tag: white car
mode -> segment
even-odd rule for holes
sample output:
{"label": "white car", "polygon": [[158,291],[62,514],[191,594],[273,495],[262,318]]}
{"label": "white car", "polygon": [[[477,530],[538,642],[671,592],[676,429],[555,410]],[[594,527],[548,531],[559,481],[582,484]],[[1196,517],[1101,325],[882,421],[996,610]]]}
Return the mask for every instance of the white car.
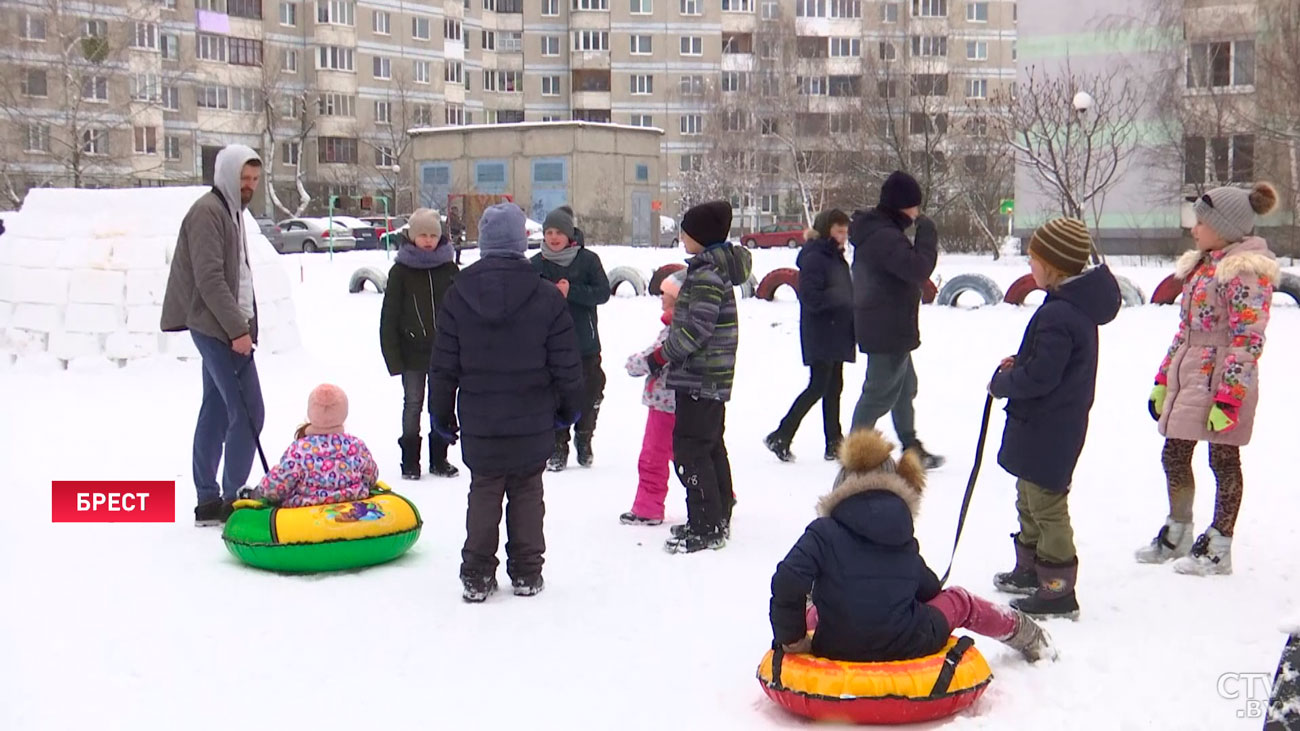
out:
{"label": "white car", "polygon": [[544,239],[544,230],[542,224],[528,218],[526,221],[526,225],[528,248],[540,248]]}

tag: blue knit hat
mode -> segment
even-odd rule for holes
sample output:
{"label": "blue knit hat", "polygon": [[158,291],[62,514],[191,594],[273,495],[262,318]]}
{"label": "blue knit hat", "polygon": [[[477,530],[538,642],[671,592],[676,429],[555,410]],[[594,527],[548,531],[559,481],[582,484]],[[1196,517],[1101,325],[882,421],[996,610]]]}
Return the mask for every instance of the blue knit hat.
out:
{"label": "blue knit hat", "polygon": [[504,202],[488,207],[483,213],[479,222],[479,247],[481,257],[524,258],[527,248],[526,218],[522,209],[516,203]]}

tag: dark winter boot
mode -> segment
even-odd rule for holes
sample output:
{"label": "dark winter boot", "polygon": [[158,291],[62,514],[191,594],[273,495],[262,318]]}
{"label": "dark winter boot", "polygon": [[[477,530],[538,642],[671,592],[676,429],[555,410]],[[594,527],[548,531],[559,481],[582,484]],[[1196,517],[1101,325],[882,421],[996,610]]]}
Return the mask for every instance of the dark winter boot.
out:
{"label": "dark winter boot", "polygon": [[726,539],[722,528],[716,527],[700,532],[693,531],[688,526],[682,536],[674,536],[665,542],[665,550],[670,553],[693,553],[704,550],[718,550],[726,546]]}
{"label": "dark winter boot", "polygon": [[764,440],[764,444],[780,461],[787,462],[794,461],[795,457],[790,450],[790,439],[778,430],[768,435]]}
{"label": "dark winter boot", "polygon": [[480,603],[485,601],[491,594],[495,593],[498,587],[496,579],[492,576],[482,577],[462,576],[463,590],[463,600],[470,603]]}
{"label": "dark winter boot", "polygon": [[533,596],[538,594],[544,589],[544,582],[542,576],[540,574],[530,577],[521,577],[512,579],[512,583],[513,593],[517,596]]}
{"label": "dark winter boot", "polygon": [[993,582],[997,590],[1011,594],[1030,595],[1036,592],[1038,585],[1037,571],[1035,565],[1035,549],[1020,543],[1017,533],[1011,535],[1015,549],[1016,564],[1010,572],[1005,572],[994,574]]}
{"label": "dark winter boot", "polygon": [[548,471],[556,472],[563,471],[567,467],[569,452],[568,436],[565,432],[561,437],[561,432],[557,432],[553,454],[548,461],[547,468]]}
{"label": "dark winter boot", "polygon": [[833,462],[838,460],[839,456],[839,449],[842,442],[842,438],[838,438],[827,442],[824,455],[824,460]]}
{"label": "dark winter boot", "polygon": [[576,432],[574,438],[574,447],[578,464],[583,467],[590,467],[593,461],[592,441],[594,434],[593,432]]}
{"label": "dark winter boot", "polygon": [[1078,568],[1078,557],[1064,564],[1055,564],[1039,560],[1036,565],[1039,587],[1033,595],[1013,600],[1011,606],[1029,615],[1036,617],[1064,617],[1077,620],[1079,612],[1079,606],[1076,599],[1075,590]]}
{"label": "dark winter boot", "polygon": [[420,456],[421,446],[421,436],[399,437],[399,446],[401,450],[401,475],[403,479],[418,480],[421,476]]}
{"label": "dark winter boot", "polygon": [[459,470],[447,460],[447,443],[435,434],[429,434],[429,474],[450,479],[459,475]]}
{"label": "dark winter boot", "polygon": [[662,524],[663,519],[646,518],[638,515],[630,511],[624,513],[619,516],[620,523],[627,525],[657,526]]}
{"label": "dark winter boot", "polygon": [[194,511],[195,515],[195,527],[207,527],[220,525],[226,521],[223,515],[225,504],[220,500],[214,500],[201,503],[197,505]]}
{"label": "dark winter boot", "polygon": [[904,451],[911,451],[916,454],[925,470],[928,471],[939,469],[946,463],[946,458],[942,456],[929,453],[920,441],[916,441],[911,445],[906,447]]}
{"label": "dark winter boot", "polygon": [[1019,652],[1028,662],[1032,663],[1043,659],[1052,660],[1057,659],[1057,652],[1049,634],[1029,616],[1022,611],[1016,610],[1016,628],[1010,636],[999,639],[1006,645]]}

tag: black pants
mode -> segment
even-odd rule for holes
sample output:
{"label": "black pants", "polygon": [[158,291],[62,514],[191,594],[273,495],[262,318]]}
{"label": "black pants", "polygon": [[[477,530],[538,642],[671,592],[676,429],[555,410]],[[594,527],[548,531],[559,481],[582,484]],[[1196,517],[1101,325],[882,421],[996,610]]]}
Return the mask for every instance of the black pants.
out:
{"label": "black pants", "polygon": [[499,531],[502,514],[502,502],[505,497],[507,571],[511,579],[530,578],[541,574],[545,546],[543,523],[545,509],[543,494],[543,463],[533,471],[500,475],[471,474],[466,523],[467,536],[462,551],[461,578],[494,576],[499,563],[496,555],[499,542]]}
{"label": "black pants", "polygon": [[719,401],[701,398],[685,390],[677,390],[676,395],[676,417],[673,435],[673,457],[678,478],[686,489],[687,499],[688,523],[693,532],[704,534],[718,529],[723,520],[730,520],[733,502],[732,475],[724,439],[726,403]]}
{"label": "black pants", "polygon": [[[430,377],[429,371],[406,371],[401,374],[404,391],[404,401],[402,417],[402,438],[416,438],[420,437],[421,418],[428,381]],[[447,460],[448,444],[433,431],[431,427],[429,437],[430,461],[443,461]]]}
{"label": "black pants", "polygon": [[[589,436],[594,434],[598,414],[603,398],[603,394],[606,383],[606,377],[602,369],[601,354],[596,354],[582,357],[582,365],[584,384],[583,402],[580,406],[581,414],[580,418],[573,428],[573,432],[580,435],[585,434]],[[570,429],[566,428],[555,431],[557,445],[568,445],[570,438]]]}
{"label": "black pants", "polygon": [[787,442],[793,439],[803,419],[814,404],[821,399],[824,434],[827,447],[832,447],[838,444],[842,437],[839,411],[843,380],[841,362],[817,362],[810,366],[810,377],[809,384],[795,400],[787,414],[782,420],[777,430]]}

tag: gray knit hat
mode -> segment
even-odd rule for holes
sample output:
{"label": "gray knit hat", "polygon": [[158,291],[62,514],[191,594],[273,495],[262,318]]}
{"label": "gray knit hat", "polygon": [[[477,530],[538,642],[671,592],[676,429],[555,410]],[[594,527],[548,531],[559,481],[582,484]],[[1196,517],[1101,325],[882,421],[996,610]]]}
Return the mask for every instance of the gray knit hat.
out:
{"label": "gray knit hat", "polygon": [[523,258],[527,248],[526,218],[522,209],[516,203],[504,202],[488,207],[483,213],[479,222],[479,247],[482,257]]}
{"label": "gray knit hat", "polygon": [[573,210],[567,205],[555,209],[548,213],[543,223],[543,230],[555,229],[563,233],[569,240],[571,245],[577,245]]}
{"label": "gray knit hat", "polygon": [[412,239],[422,234],[427,234],[436,238],[441,236],[442,229],[439,215],[437,211],[429,208],[418,208],[411,216],[408,223],[408,233]]}
{"label": "gray knit hat", "polygon": [[1257,215],[1264,215],[1271,211],[1277,202],[1277,193],[1269,183],[1257,183],[1251,190],[1234,187],[1222,187],[1216,188],[1201,196],[1194,204],[1194,211],[1199,221],[1209,226],[1227,242],[1234,243],[1242,240],[1254,232]]}

